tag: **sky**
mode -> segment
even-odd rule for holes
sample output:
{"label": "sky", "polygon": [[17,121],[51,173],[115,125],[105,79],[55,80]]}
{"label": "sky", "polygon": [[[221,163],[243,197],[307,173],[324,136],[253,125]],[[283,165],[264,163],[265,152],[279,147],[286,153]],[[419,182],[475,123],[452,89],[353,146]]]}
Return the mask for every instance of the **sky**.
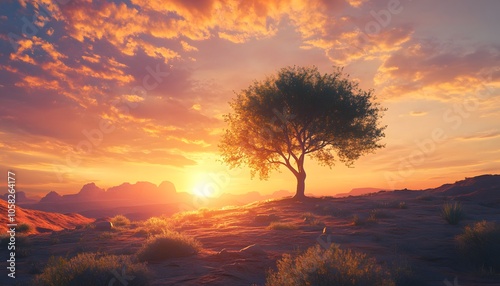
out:
{"label": "sky", "polygon": [[268,181],[252,180],[248,168],[230,169],[221,162],[217,145],[225,126],[223,115],[231,111],[228,103],[239,91],[287,66],[317,66],[324,74],[340,67],[365,90],[373,89],[381,105],[387,109],[381,123],[387,126],[383,142],[387,147],[360,158],[351,169],[339,162],[331,169],[306,158],[306,194],[331,195],[360,187],[374,187],[384,189],[417,189],[433,187],[476,175],[497,173],[500,168],[500,21],[498,17],[500,1],[322,0],[259,0],[247,1],[225,0],[151,0],[104,1],[81,0],[2,0],[0,7],[0,180],[5,187],[8,169],[16,172],[17,188],[33,195],[42,195],[48,192],[75,193],[86,183],[93,182],[104,189],[125,182],[148,181],[158,184],[164,181],[172,181],[178,190],[210,196],[257,191],[265,194],[280,190],[295,191],[295,179],[289,171],[275,172]]}

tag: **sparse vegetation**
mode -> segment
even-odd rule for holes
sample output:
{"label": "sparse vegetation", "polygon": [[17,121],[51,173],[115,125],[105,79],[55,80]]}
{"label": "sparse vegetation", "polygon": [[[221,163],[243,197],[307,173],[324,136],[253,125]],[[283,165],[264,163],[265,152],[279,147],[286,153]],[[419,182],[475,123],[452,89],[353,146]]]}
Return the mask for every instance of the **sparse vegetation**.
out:
{"label": "sparse vegetation", "polygon": [[458,246],[460,252],[464,258],[479,270],[490,273],[500,273],[500,226],[494,222],[481,221],[464,228],[464,232],[456,237],[456,239]]}
{"label": "sparse vegetation", "polygon": [[309,212],[305,212],[307,213],[303,213],[302,216],[301,216],[306,224],[314,226],[324,226],[324,223],[317,218],[311,213]]}
{"label": "sparse vegetation", "polygon": [[30,225],[25,223],[24,223],[20,224],[20,225],[16,227],[16,232],[21,233],[28,233],[32,231],[33,229],[34,228]]}
{"label": "sparse vegetation", "polygon": [[267,228],[267,229],[272,230],[294,230],[298,229],[298,226],[292,223],[276,222],[271,222],[271,223]]}
{"label": "sparse vegetation", "polygon": [[383,210],[377,209],[372,209],[374,210],[370,211],[369,220],[377,221],[378,219],[389,218],[393,216],[389,213]]}
{"label": "sparse vegetation", "polygon": [[171,227],[171,224],[167,218],[159,217],[151,217],[145,221],[142,229],[149,235],[163,234],[167,232],[168,232]]}
{"label": "sparse vegetation", "polygon": [[272,222],[279,221],[279,217],[273,214],[267,215],[259,214],[255,216],[254,220],[258,223],[267,223],[265,224]]}
{"label": "sparse vegetation", "polygon": [[111,280],[116,278],[113,271],[121,274],[126,271],[128,285],[148,285],[147,267],[141,263],[133,263],[129,256],[104,255],[99,253],[81,253],[70,259],[59,257],[51,257],[42,273],[35,278],[34,284],[46,286],[63,286],[106,285],[110,284]]}
{"label": "sparse vegetation", "polygon": [[406,202],[391,200],[392,201],[388,201],[378,202],[376,206],[377,208],[396,209],[406,209],[407,207]]}
{"label": "sparse vegetation", "polygon": [[458,224],[463,218],[464,216],[464,212],[462,206],[459,202],[449,202],[445,204],[444,205],[442,209],[442,216],[449,224],[454,225]]}
{"label": "sparse vegetation", "polygon": [[352,224],[355,226],[360,226],[365,224],[365,221],[361,219],[358,215],[354,215],[352,219]]}
{"label": "sparse vegetation", "polygon": [[117,215],[112,218],[111,219],[111,224],[112,222],[113,226],[120,227],[124,227],[129,226],[131,222],[130,221],[128,218],[122,215]]}
{"label": "sparse vegetation", "polygon": [[390,286],[396,284],[391,278],[389,271],[380,266],[374,258],[370,258],[365,254],[347,249],[345,250],[341,249],[336,245],[332,244],[331,248],[324,250],[319,245],[310,248],[304,253],[294,258],[289,254],[285,254],[282,259],[277,262],[277,271],[269,271],[267,278],[266,285],[270,286],[307,285],[336,285],[351,286],[357,285]]}
{"label": "sparse vegetation", "polygon": [[198,253],[201,249],[201,245],[199,241],[193,238],[174,231],[168,231],[163,234],[151,237],[147,240],[145,245],[138,251],[137,256],[141,261],[160,261],[165,259],[188,256]]}
{"label": "sparse vegetation", "polygon": [[98,235],[98,239],[101,240],[108,240],[113,239],[116,235],[117,234],[109,231],[105,231],[107,232],[103,232]]}

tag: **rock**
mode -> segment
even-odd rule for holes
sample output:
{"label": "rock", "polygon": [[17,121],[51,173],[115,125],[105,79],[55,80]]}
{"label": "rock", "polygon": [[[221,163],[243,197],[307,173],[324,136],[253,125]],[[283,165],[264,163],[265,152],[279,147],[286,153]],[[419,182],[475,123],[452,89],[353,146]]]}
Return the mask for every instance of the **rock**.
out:
{"label": "rock", "polygon": [[261,255],[265,255],[266,253],[262,248],[261,246],[257,244],[252,244],[254,245],[250,245],[240,250],[239,253],[246,255],[255,256]]}
{"label": "rock", "polygon": [[322,233],[323,235],[327,235],[332,233],[331,229],[325,226],[323,229]]}
{"label": "rock", "polygon": [[95,229],[97,230],[104,231],[108,231],[112,229],[113,227],[113,226],[112,222],[108,221],[100,221],[95,223]]}

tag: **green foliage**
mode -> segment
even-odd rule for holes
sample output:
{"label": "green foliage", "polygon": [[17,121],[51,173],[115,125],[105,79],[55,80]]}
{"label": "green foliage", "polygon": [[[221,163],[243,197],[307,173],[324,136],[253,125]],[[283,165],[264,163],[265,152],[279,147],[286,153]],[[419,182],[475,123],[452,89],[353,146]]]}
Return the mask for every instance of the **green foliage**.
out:
{"label": "green foliage", "polygon": [[[147,270],[146,265],[132,262],[129,256],[103,255],[99,253],[82,253],[70,259],[59,257],[51,257],[42,273],[35,278],[34,285],[53,286],[64,286],[109,285],[112,280],[117,278],[113,272],[114,271],[123,277],[124,274],[129,278],[126,282],[131,286],[136,285],[148,285],[147,278]],[[117,286],[120,282],[115,281]]]}
{"label": "green foliage", "polygon": [[111,223],[114,225],[112,226],[121,227],[129,226],[130,224],[130,220],[126,217],[122,215],[117,215],[112,218],[111,219]]}
{"label": "green foliage", "polygon": [[298,229],[298,226],[292,223],[275,222],[271,222],[267,229],[274,230],[294,230]]}
{"label": "green foliage", "polygon": [[309,285],[330,285],[357,286],[361,285],[380,286],[390,286],[395,284],[390,275],[389,271],[380,266],[375,259],[369,257],[365,254],[353,251],[349,249],[344,250],[335,245],[326,250],[317,245],[317,246],[309,248],[306,252],[294,258],[288,254],[283,255],[283,258],[277,262],[277,271],[269,271],[267,278],[266,285],[270,286]]}
{"label": "green foliage", "polygon": [[168,231],[163,234],[148,238],[145,245],[138,251],[137,256],[141,261],[160,261],[165,259],[189,256],[198,253],[201,249],[201,245],[199,241],[193,238],[174,231]]}
{"label": "green foliage", "polygon": [[442,216],[449,224],[454,225],[458,224],[463,218],[464,216],[464,212],[461,203],[457,202],[449,203],[451,202],[444,204],[443,208],[442,209]]}
{"label": "green foliage", "polygon": [[467,261],[474,265],[477,269],[493,273],[500,273],[500,226],[494,222],[481,221],[469,226],[465,226],[463,233],[457,236],[456,239],[460,252]]}
{"label": "green foliage", "polygon": [[258,174],[261,179],[267,179],[271,171],[283,166],[287,167],[299,180],[305,180],[304,157],[309,154],[320,163],[331,167],[338,160],[350,166],[361,156],[384,146],[378,142],[384,137],[384,127],[379,126],[379,120],[384,109],[374,102],[373,91],[362,91],[356,82],[350,79],[339,69],[329,74],[321,74],[316,67],[294,67],[285,68],[261,81],[256,81],[246,89],[241,91],[230,104],[234,111],[224,116],[228,127],[219,145],[223,159],[231,168],[246,164],[250,167],[252,176]]}

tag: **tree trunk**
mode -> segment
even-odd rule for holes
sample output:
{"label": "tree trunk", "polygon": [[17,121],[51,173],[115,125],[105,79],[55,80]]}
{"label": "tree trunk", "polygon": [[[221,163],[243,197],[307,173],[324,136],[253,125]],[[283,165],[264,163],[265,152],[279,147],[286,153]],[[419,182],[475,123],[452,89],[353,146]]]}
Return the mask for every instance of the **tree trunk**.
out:
{"label": "tree trunk", "polygon": [[294,197],[294,199],[300,199],[298,200],[305,198],[305,182],[306,176],[305,172],[302,172],[297,175],[296,176],[297,182],[297,186],[296,193]]}

